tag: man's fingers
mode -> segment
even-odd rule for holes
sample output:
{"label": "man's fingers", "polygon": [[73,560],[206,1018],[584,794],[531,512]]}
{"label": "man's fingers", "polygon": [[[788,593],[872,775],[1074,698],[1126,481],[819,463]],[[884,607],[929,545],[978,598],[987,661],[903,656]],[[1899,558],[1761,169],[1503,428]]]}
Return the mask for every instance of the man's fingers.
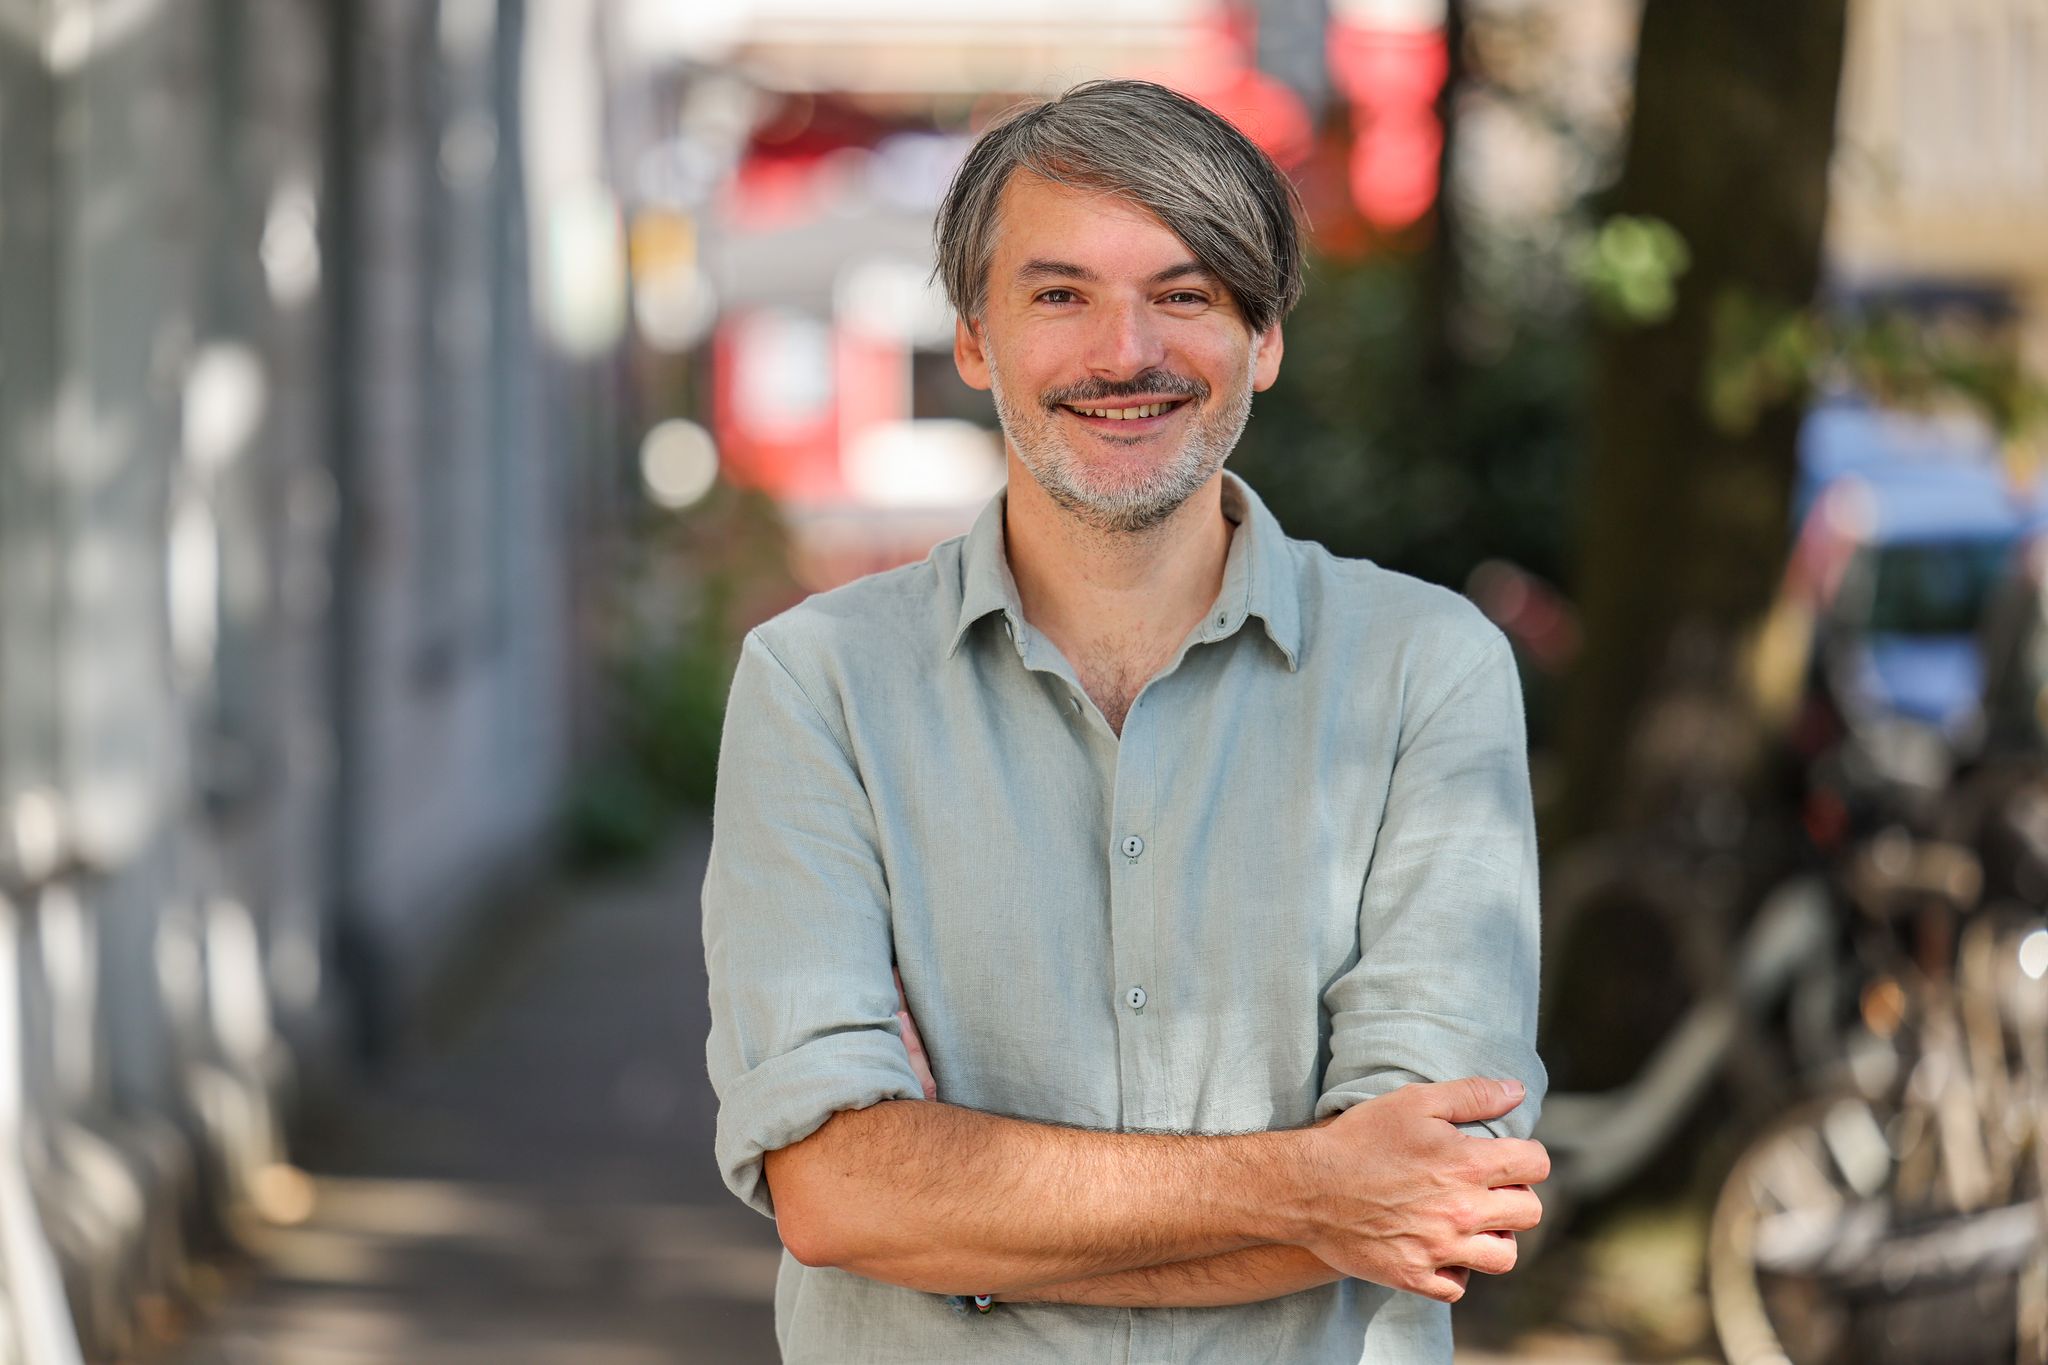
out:
{"label": "man's fingers", "polygon": [[1494,1275],[1505,1274],[1514,1268],[1517,1259],[1518,1245],[1513,1238],[1488,1234],[1481,1234],[1467,1238],[1459,1257],[1459,1264],[1482,1273]]}
{"label": "man's fingers", "polygon": [[1469,1270],[1463,1267],[1443,1267],[1435,1271],[1420,1291],[1429,1297],[1448,1303],[1455,1303],[1464,1296],[1469,1282]]}
{"label": "man's fingers", "polygon": [[898,1009],[895,1014],[899,1021],[901,1035],[913,1070],[928,1101],[937,1101],[938,1088],[923,1044],[907,1005],[907,999],[899,970],[891,969],[898,994]]}
{"label": "man's fingers", "polygon": [[1462,1174],[1474,1182],[1491,1189],[1532,1186],[1548,1179],[1551,1165],[1547,1150],[1541,1142],[1533,1139],[1498,1138],[1460,1134]]}
{"label": "man's fingers", "polygon": [[1477,1159],[1484,1182],[1490,1188],[1532,1186],[1548,1179],[1551,1167],[1549,1155],[1542,1143],[1533,1139],[1470,1137],[1467,1153]]}
{"label": "man's fingers", "polygon": [[927,1100],[937,1101],[938,1088],[924,1046],[911,1016],[907,1010],[898,1010],[897,1015],[901,1028],[902,1037],[913,1072],[917,1078]]}
{"label": "man's fingers", "polygon": [[1427,1115],[1454,1123],[1476,1122],[1502,1117],[1522,1102],[1525,1092],[1522,1083],[1516,1080],[1470,1077],[1457,1080],[1410,1086]]}
{"label": "man's fingers", "polygon": [[1533,1192],[1524,1187],[1492,1190],[1480,1205],[1481,1231],[1525,1231],[1535,1228],[1541,1221],[1543,1210],[1541,1202]]}

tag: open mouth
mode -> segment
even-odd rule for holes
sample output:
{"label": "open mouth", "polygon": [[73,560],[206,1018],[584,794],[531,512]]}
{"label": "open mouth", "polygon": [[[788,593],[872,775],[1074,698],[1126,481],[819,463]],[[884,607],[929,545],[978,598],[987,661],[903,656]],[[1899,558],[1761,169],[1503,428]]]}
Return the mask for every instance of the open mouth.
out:
{"label": "open mouth", "polygon": [[1133,434],[1161,425],[1168,416],[1188,402],[1184,397],[1130,405],[1110,404],[1093,405],[1061,404],[1063,410],[1090,426]]}

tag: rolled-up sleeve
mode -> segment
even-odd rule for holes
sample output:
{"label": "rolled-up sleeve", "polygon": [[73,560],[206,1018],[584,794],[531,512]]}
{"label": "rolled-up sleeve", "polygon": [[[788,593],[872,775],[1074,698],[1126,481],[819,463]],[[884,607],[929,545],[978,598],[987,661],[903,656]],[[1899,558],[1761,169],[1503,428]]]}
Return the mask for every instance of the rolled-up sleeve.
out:
{"label": "rolled-up sleeve", "polygon": [[1531,801],[1522,693],[1511,649],[1500,631],[1485,623],[1481,642],[1443,674],[1450,682],[1416,697],[1412,720],[1405,723],[1360,908],[1358,962],[1329,985],[1324,998],[1332,1033],[1318,1118],[1407,1084],[1479,1076],[1521,1079],[1528,1091],[1523,1103],[1502,1119],[1466,1129],[1526,1138],[1533,1128],[1548,1079],[1534,1048],[1539,970],[1537,850]]}
{"label": "rolled-up sleeve", "polygon": [[746,637],[731,690],[718,763],[712,840],[702,898],[702,921],[709,985],[708,1070],[718,1098],[716,1157],[727,1185],[754,1209],[774,1216],[761,1158],[812,1134],[836,1112],[923,1095],[898,1032],[888,895],[870,802],[843,736],[756,631]]}

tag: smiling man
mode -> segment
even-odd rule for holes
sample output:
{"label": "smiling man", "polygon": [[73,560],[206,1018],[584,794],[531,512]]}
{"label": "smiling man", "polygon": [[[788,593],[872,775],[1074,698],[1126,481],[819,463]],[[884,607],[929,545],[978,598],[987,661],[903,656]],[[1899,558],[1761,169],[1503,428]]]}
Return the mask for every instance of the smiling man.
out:
{"label": "smiling man", "polygon": [[734,1192],[779,1222],[776,1334],[788,1362],[1449,1361],[1449,1310],[1473,1271],[1508,1271],[1549,1163],[1529,1134],[1545,1079],[1533,1049],[1538,901],[1521,695],[1505,639],[1457,594],[1290,539],[1225,461],[1282,360],[1281,321],[1302,289],[1297,202],[1257,147],[1212,113],[1154,84],[1095,81],[1012,115],[979,138],[954,181],[936,227],[962,378],[991,392],[1006,441],[1009,481],[970,530],[913,564],[813,598],[748,634],[728,708],[703,904],[721,1167]]}

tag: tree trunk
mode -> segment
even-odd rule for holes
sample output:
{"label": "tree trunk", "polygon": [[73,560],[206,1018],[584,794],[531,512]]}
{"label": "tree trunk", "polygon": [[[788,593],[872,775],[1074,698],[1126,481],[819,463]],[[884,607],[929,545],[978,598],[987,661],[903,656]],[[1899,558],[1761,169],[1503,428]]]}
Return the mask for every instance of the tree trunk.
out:
{"label": "tree trunk", "polygon": [[1596,338],[1590,461],[1584,490],[1575,588],[1587,639],[1566,704],[1563,737],[1569,784],[1547,839],[1564,840],[1653,809],[1675,780],[1698,779],[1702,764],[1720,764],[1725,777],[1752,776],[1770,725],[1755,693],[1756,653],[1785,562],[1799,410],[1791,403],[1767,411],[1746,434],[1717,430],[1706,410],[1704,395],[1716,304],[1740,294],[1768,307],[1804,308],[1815,294],[1845,28],[1845,0],[1649,0],[1639,36],[1635,112],[1613,211],[1662,219],[1682,234],[1691,255],[1671,315],[1652,326],[1606,326]]}
{"label": "tree trunk", "polygon": [[1447,59],[1446,76],[1435,104],[1442,139],[1438,165],[1438,189],[1433,211],[1433,230],[1422,267],[1424,379],[1442,402],[1455,401],[1457,384],[1467,376],[1459,338],[1464,307],[1464,272],[1460,217],[1453,182],[1456,173],[1458,101],[1467,73],[1463,49],[1466,31],[1465,0],[1447,0],[1443,28]]}

